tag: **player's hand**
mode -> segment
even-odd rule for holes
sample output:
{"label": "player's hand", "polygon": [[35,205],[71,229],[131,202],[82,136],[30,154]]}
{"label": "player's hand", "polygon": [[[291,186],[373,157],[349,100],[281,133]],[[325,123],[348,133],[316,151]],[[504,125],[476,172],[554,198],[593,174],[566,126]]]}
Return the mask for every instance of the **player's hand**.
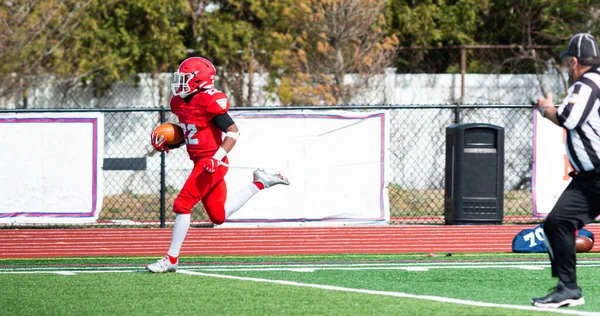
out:
{"label": "player's hand", "polygon": [[159,133],[152,132],[151,135],[151,143],[152,145],[155,149],[156,150],[160,152],[164,151],[168,154],[169,150],[168,146],[166,146],[166,141],[164,137],[164,136],[157,134]]}
{"label": "player's hand", "polygon": [[212,173],[214,173],[218,169],[222,162],[214,158],[205,158],[200,161],[204,164],[204,168],[207,172]]}

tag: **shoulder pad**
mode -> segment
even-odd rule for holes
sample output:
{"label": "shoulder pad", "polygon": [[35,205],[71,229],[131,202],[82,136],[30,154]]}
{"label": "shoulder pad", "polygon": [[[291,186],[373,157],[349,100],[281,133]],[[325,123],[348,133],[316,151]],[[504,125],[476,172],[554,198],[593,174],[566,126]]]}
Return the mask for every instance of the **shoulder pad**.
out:
{"label": "shoulder pad", "polygon": [[208,102],[207,103],[207,112],[216,115],[223,114],[227,112],[230,108],[230,104],[226,95],[220,91],[213,89],[202,91],[201,94],[205,94],[204,96]]}

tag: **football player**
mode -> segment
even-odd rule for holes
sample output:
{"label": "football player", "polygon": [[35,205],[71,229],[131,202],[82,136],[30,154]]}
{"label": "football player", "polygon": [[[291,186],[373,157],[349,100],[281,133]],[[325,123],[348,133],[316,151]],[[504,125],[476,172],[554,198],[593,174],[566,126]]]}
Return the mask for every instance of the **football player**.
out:
{"label": "football player", "polygon": [[166,146],[164,137],[152,132],[150,141],[157,151],[167,151],[185,144],[190,158],[194,163],[194,167],[174,202],[173,210],[176,214],[170,246],[166,256],[154,263],[148,265],[147,269],[154,273],[173,272],[178,268],[178,256],[189,227],[191,209],[201,200],[212,223],[220,225],[242,206],[253,196],[261,190],[278,184],[289,185],[289,181],[278,172],[272,172],[261,169],[254,170],[253,182],[233,195],[228,195],[224,177],[228,170],[228,160],[227,155],[235,145],[240,134],[237,126],[228,113],[230,106],[227,96],[214,88],[216,69],[209,60],[199,57],[192,57],[183,61],[174,75],[172,86],[173,96],[170,101],[170,109],[178,117],[179,123],[184,132],[184,141],[174,146]]}

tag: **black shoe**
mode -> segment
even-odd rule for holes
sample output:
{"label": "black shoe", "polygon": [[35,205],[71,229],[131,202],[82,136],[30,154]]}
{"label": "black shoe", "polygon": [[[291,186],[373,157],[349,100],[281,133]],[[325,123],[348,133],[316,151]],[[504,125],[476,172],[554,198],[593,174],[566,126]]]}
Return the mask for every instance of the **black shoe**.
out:
{"label": "black shoe", "polygon": [[533,298],[531,302],[533,306],[549,308],[554,308],[583,305],[585,303],[582,295],[581,288],[573,289],[566,288],[563,283],[559,281],[558,285],[554,288],[553,288],[551,293],[544,297],[540,298]]}

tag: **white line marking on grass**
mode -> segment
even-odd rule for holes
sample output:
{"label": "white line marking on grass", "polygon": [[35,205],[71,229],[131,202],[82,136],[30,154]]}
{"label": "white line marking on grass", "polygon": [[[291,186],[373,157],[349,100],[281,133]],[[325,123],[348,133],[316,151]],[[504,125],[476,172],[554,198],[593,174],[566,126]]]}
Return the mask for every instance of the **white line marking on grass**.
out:
{"label": "white line marking on grass", "polygon": [[[13,268],[0,268],[0,273],[9,273],[15,271],[82,271],[89,270],[94,271],[111,270],[125,270],[130,271],[128,270],[136,269],[136,267],[126,266],[127,267],[111,266],[107,266],[105,267],[35,267]],[[138,270],[143,270],[146,268],[139,267]]]}
{"label": "white line marking on grass", "polygon": [[442,297],[435,296],[408,294],[409,293],[368,290],[316,284],[309,284],[296,282],[292,281],[274,280],[255,278],[216,274],[212,274],[185,270],[178,270],[177,273],[200,276],[247,281],[269,283],[321,289],[328,290],[357,293],[397,297],[410,298],[465,305],[484,307],[492,307],[510,309],[557,313],[562,314],[589,316],[599,316],[600,313],[588,312],[572,310],[548,309],[544,309],[536,307],[517,305],[489,303],[465,300]]}
{"label": "white line marking on grass", "polygon": [[400,269],[408,271],[430,271],[428,270],[432,267],[402,267],[398,269]]}
{"label": "white line marking on grass", "polygon": [[[464,266],[459,265],[451,266],[401,266],[362,266],[356,267],[351,265],[347,266],[336,266],[332,267],[324,266],[300,266],[264,267],[258,266],[248,267],[230,266],[232,267],[224,266],[212,267],[187,265],[183,266],[182,264],[181,268],[187,269],[209,271],[217,271],[221,272],[228,271],[281,271],[304,272],[327,271],[353,271],[376,270],[392,270],[419,271],[428,271],[438,269],[512,269],[537,270],[542,270],[551,266],[549,265],[533,265],[529,266],[523,265],[494,265]],[[589,264],[587,267],[591,267]]]}
{"label": "white line marking on grass", "polygon": [[[319,269],[307,268],[291,268],[293,269],[289,269],[289,271],[296,272],[314,272],[318,270]],[[213,269],[212,271],[214,271]]]}
{"label": "white line marking on grass", "polygon": [[[283,264],[221,264],[203,265],[180,263],[180,267],[184,269],[189,269],[213,271],[290,271],[307,272],[319,270],[335,270],[350,269],[354,270],[383,269],[402,269],[416,271],[422,269],[419,267],[429,267],[438,269],[447,268],[467,269],[472,268],[514,268],[532,270],[537,270],[550,267],[549,261],[538,262],[524,261],[514,261],[512,262],[434,262],[388,263],[363,263],[329,264],[293,263]],[[0,274],[5,273],[12,273],[15,271],[43,271],[45,270],[54,271],[113,270],[129,270],[136,269],[145,270],[145,268],[128,265],[126,266],[91,266],[87,267],[75,266],[22,267],[0,268]],[[600,267],[599,261],[582,261],[578,260],[577,267]]]}
{"label": "white line marking on grass", "polygon": [[531,266],[521,265],[519,266],[515,266],[519,268],[519,269],[530,270],[542,270],[547,267],[551,267],[549,265],[545,266]]}
{"label": "white line marking on grass", "polygon": [[[431,266],[435,268],[454,268],[458,267],[462,269],[486,267],[519,268],[528,269],[531,267],[550,267],[550,261],[533,262],[529,261],[517,262],[435,262],[418,263],[416,262],[406,263],[376,263],[360,264],[356,263],[340,264],[320,264],[300,263],[278,264],[235,264],[189,265],[180,263],[180,267],[207,270],[227,269],[228,266],[236,269],[242,268],[259,269],[283,268],[287,269],[310,268],[359,267],[413,267],[417,266],[422,267],[427,267]],[[578,262],[576,267],[596,267],[600,266],[598,261]]]}
{"label": "white line marking on grass", "polygon": [[76,273],[72,271],[58,271],[54,272],[57,274],[64,275],[73,276],[71,275],[76,275]]}
{"label": "white line marking on grass", "polygon": [[53,274],[74,275],[80,273],[122,273],[147,272],[147,270],[58,270],[43,270],[21,271],[0,271],[0,274]]}

